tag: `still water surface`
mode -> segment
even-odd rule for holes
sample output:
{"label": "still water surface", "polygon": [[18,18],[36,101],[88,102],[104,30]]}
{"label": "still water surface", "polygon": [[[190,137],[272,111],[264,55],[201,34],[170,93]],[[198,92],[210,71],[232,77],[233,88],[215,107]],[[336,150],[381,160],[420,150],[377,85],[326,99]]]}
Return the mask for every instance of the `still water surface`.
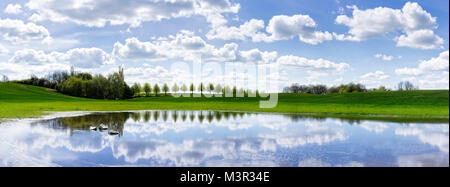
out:
{"label": "still water surface", "polygon": [[[96,113],[74,117],[63,117],[54,119],[28,120],[0,124],[0,166],[170,166],[268,166],[311,167],[331,166],[335,167],[390,166],[449,166],[449,124],[399,123],[368,121],[352,121],[329,118],[317,118],[268,114],[198,111],[140,111],[142,112]],[[93,131],[90,127],[96,127],[105,124],[109,130]],[[118,135],[109,135],[112,131],[117,131]]]}

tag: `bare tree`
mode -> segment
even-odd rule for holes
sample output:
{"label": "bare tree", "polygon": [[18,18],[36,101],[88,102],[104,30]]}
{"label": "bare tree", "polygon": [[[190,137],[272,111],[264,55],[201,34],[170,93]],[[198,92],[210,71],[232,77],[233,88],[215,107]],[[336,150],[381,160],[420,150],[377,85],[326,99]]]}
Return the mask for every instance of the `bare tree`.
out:
{"label": "bare tree", "polygon": [[398,90],[401,91],[407,91],[418,90],[419,88],[417,87],[412,83],[408,81],[404,82],[402,82],[398,83]]}
{"label": "bare tree", "polygon": [[9,82],[9,78],[5,75],[3,75],[1,81],[4,82]]}

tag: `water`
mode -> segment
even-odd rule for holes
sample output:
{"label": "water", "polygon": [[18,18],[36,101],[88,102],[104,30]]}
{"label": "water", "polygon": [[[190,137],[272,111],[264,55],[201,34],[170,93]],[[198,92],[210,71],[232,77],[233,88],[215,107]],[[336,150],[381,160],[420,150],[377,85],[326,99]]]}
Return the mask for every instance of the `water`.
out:
{"label": "water", "polygon": [[[97,113],[75,117],[65,117],[53,119],[29,120],[0,124],[0,166],[170,166],[314,166],[426,166],[449,166],[449,124],[420,124],[412,123],[408,124],[360,120],[352,121],[329,118],[316,118],[267,114],[197,111],[141,111],[143,112]],[[98,126],[103,123],[111,130],[119,131],[119,135],[109,135],[107,131],[91,131],[90,126]]]}

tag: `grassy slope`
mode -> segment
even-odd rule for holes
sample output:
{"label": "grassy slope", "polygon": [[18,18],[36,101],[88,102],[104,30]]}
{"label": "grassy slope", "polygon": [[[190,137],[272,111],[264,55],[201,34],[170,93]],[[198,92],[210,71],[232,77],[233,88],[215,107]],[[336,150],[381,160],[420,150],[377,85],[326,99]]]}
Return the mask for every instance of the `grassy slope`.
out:
{"label": "grassy slope", "polygon": [[50,92],[44,88],[7,83],[0,83],[0,118],[34,117],[40,115],[45,111],[104,111],[127,110],[164,109],[193,110],[230,110],[253,111],[294,113],[349,114],[405,115],[420,116],[449,116],[449,91],[423,91],[401,92],[371,93],[360,93],[328,95],[288,94],[280,94],[278,107],[271,109],[259,109],[259,100],[256,98],[187,98],[159,97],[141,98],[124,101],[108,101],[79,98],[72,97]]}

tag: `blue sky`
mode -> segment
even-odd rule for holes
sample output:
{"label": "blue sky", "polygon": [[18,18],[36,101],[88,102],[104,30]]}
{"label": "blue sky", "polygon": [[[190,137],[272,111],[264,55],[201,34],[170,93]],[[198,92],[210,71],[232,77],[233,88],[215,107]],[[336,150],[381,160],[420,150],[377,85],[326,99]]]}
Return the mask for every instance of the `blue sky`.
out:
{"label": "blue sky", "polygon": [[[0,74],[15,79],[28,78],[31,74],[44,75],[50,71],[65,70],[72,66],[81,71],[106,74],[117,69],[120,64],[126,68],[126,82],[148,82],[155,83],[192,82],[196,74],[171,69],[175,62],[184,62],[190,65],[197,54],[202,56],[206,63],[216,63],[223,67],[228,64],[242,64],[253,63],[267,65],[279,65],[279,74],[270,77],[278,82],[280,88],[293,83],[334,85],[351,82],[362,83],[370,87],[385,85],[393,89],[399,81],[410,80],[424,89],[448,89],[449,2],[440,0],[414,1],[379,0],[375,1],[331,0],[312,1],[308,0],[203,0],[149,1],[89,0],[84,1],[70,0],[20,0],[20,1],[0,1]],[[212,77],[202,77],[203,81],[226,84],[230,84],[231,75],[225,73]]]}

